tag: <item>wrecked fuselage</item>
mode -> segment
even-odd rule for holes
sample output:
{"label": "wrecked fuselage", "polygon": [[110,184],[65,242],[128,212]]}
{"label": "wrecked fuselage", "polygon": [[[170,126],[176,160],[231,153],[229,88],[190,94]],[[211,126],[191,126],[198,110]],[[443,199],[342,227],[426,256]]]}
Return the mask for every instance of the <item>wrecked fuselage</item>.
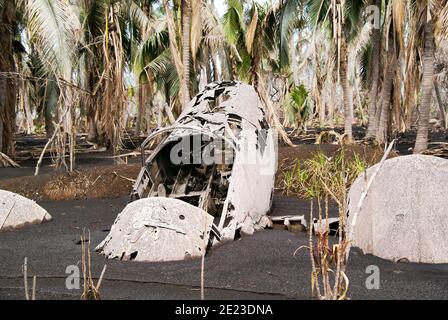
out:
{"label": "wrecked fuselage", "polygon": [[196,96],[173,126],[159,130],[147,138],[142,147],[142,152],[155,138],[162,141],[145,162],[132,191],[130,204],[118,217],[108,236],[98,248],[109,258],[118,258],[124,260],[155,261],[181,260],[187,257],[200,257],[206,248],[222,240],[232,240],[243,234],[252,234],[270,224],[267,215],[271,206],[277,162],[276,141],[275,132],[269,129],[264,110],[255,91],[251,86],[236,82],[221,82],[208,85],[203,92]]}

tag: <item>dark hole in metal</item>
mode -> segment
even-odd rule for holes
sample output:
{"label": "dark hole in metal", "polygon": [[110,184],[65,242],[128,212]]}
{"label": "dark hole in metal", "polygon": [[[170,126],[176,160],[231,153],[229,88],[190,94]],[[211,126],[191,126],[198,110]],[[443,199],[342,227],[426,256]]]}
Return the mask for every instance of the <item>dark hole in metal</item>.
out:
{"label": "dark hole in metal", "polygon": [[131,253],[130,258],[131,261],[135,259],[137,257],[138,253],[138,251],[134,251],[136,252]]}

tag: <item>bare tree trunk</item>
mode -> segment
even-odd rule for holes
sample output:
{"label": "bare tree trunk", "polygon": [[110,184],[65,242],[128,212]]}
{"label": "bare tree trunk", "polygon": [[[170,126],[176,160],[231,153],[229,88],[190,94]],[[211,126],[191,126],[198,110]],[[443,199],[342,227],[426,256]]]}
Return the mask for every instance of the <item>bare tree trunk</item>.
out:
{"label": "bare tree trunk", "polygon": [[[95,119],[95,105],[97,97],[93,96],[89,96],[85,102],[85,108],[87,123],[87,141],[96,143],[98,139],[98,132]],[[81,59],[80,63],[81,85],[83,89],[91,93],[93,92],[93,84],[95,81],[95,74],[94,67],[89,60],[87,52]]]}
{"label": "bare tree trunk", "polygon": [[[381,33],[380,29],[374,29],[373,34],[372,60],[371,64],[372,68],[372,87],[370,93],[369,105],[368,112],[368,127],[366,135],[366,139],[370,139],[374,137],[377,131],[378,124],[375,116],[376,112],[377,98],[378,94],[379,74],[380,55],[381,45]],[[380,0],[375,0],[373,5],[380,6]]]}
{"label": "bare tree trunk", "polygon": [[24,112],[26,120],[26,125],[27,135],[29,135],[33,133],[33,127],[34,127],[33,123],[33,119],[31,110],[30,105],[28,91],[26,87],[26,83],[24,79],[21,82],[21,90],[20,90],[22,95],[21,98],[22,108]]}
{"label": "bare tree trunk", "polygon": [[319,116],[319,122],[320,126],[324,126],[325,125],[326,115],[326,106],[328,102],[327,95],[325,88],[322,88],[322,100],[320,101],[319,108],[319,112],[318,110]]}
{"label": "bare tree trunk", "polygon": [[144,116],[147,119],[145,120],[146,126],[146,132],[150,132],[151,128],[151,121],[150,121],[153,110],[152,111],[153,106],[152,101],[153,101],[155,96],[154,93],[153,82],[154,84],[154,79],[151,77],[148,81],[148,83],[144,85],[143,106],[142,120]]}
{"label": "bare tree trunk", "polygon": [[216,57],[217,56],[212,53],[211,54],[211,59],[213,71],[213,81],[220,81],[220,76],[218,70],[218,63]]}
{"label": "bare tree trunk", "polygon": [[343,92],[344,116],[345,117],[344,124],[344,132],[346,135],[348,144],[353,142],[352,126],[353,122],[353,102],[351,98],[350,86],[348,77],[347,46],[345,38],[343,37],[341,45],[341,55],[340,78],[341,84]]}
{"label": "bare tree trunk", "polygon": [[182,57],[183,71],[182,84],[181,88],[182,92],[183,109],[184,111],[190,101],[190,45],[191,14],[191,7],[190,0],[182,0]]}
{"label": "bare tree trunk", "polygon": [[140,82],[140,85],[138,91],[138,106],[136,123],[135,132],[135,136],[137,136],[141,133],[142,125],[142,120],[144,116],[145,112],[143,111],[145,110],[144,106],[145,102],[144,95],[145,87],[144,89],[144,84]]}
{"label": "bare tree trunk", "polygon": [[12,48],[15,12],[15,5],[13,1],[6,1],[0,11],[1,26],[0,35],[0,70],[3,74],[0,74],[0,152],[12,157],[14,156],[14,146],[13,139],[15,124],[16,87],[16,82],[12,79],[7,77],[4,73],[15,72],[15,66],[14,59],[12,55]]}
{"label": "bare tree trunk", "polygon": [[213,73],[212,75],[211,59],[210,49],[208,45],[206,45],[204,50],[204,54],[206,62],[205,65],[206,77],[206,81],[208,85],[211,81],[212,83]]}
{"label": "bare tree trunk", "polygon": [[447,121],[445,108],[443,104],[439,88],[438,82],[436,76],[434,79],[434,86],[436,94],[436,96],[440,112],[440,117],[445,131],[447,128]]}
{"label": "bare tree trunk", "polygon": [[334,128],[334,124],[335,106],[335,102],[337,98],[337,84],[336,82],[331,84],[331,96],[328,107],[328,114],[329,124],[330,128]]}
{"label": "bare tree trunk", "polygon": [[394,45],[393,36],[389,34],[388,40],[389,42],[388,47],[387,58],[387,62],[386,69],[384,77],[382,104],[381,109],[377,111],[380,112],[379,117],[378,129],[376,134],[376,138],[379,143],[384,143],[387,139],[388,122],[390,107],[390,103],[392,91],[394,76],[396,66],[396,58],[394,50]]}
{"label": "bare tree trunk", "polygon": [[428,143],[429,123],[430,111],[432,96],[434,69],[435,52],[434,43],[434,21],[431,19],[425,23],[424,35],[425,39],[424,41],[423,64],[423,74],[421,88],[421,102],[419,108],[419,115],[417,135],[414,151],[414,153],[420,153],[427,149]]}
{"label": "bare tree trunk", "polygon": [[293,76],[294,84],[296,86],[298,86],[300,81],[298,65],[297,60],[297,49],[294,39],[294,35],[297,33],[293,31],[290,37],[290,40],[291,68]]}

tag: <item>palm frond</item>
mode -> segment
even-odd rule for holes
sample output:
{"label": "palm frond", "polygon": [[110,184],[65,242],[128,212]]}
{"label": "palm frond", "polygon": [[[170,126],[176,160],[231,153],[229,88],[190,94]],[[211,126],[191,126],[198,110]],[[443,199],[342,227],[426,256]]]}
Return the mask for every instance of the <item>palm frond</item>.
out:
{"label": "palm frond", "polygon": [[191,0],[192,15],[191,16],[191,27],[190,38],[192,58],[194,63],[196,62],[196,58],[202,39],[202,34],[203,30],[202,23],[202,0]]}
{"label": "palm frond", "polygon": [[74,54],[74,31],[79,29],[79,23],[74,15],[70,6],[67,1],[57,0],[31,0],[28,2],[29,18],[28,25],[33,43],[35,43],[46,66],[56,74],[68,80],[71,76],[72,58]]}
{"label": "palm frond", "polygon": [[223,17],[223,31],[226,36],[229,43],[234,45],[237,41],[238,37],[242,36],[245,31],[244,16],[244,10],[243,3],[237,0],[228,0],[227,2],[228,8],[226,12]]}
{"label": "palm frond", "polygon": [[257,31],[258,21],[259,18],[257,5],[254,3],[251,10],[252,12],[251,21],[248,28],[247,29],[245,38],[245,42],[247,50],[249,54],[252,54],[252,50],[253,48],[256,31]]}

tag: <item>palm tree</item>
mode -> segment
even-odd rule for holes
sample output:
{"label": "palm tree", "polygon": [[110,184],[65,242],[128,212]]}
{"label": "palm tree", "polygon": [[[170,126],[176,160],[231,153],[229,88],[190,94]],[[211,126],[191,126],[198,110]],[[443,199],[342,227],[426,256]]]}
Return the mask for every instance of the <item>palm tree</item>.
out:
{"label": "palm tree", "polygon": [[192,0],[181,0],[182,24],[182,61],[183,65],[182,88],[182,103],[184,111],[190,100],[190,61],[191,57],[190,50],[191,50],[190,45],[191,23],[192,9],[191,4]]}
{"label": "palm tree", "polygon": [[[376,28],[373,30],[372,39],[371,64],[371,88],[369,97],[368,118],[368,127],[366,135],[366,139],[371,139],[376,135],[378,124],[375,117],[377,106],[377,100],[379,83],[380,67],[381,45],[381,28]],[[379,8],[380,8],[379,12],[381,16],[381,0],[373,0],[372,4]]]}
{"label": "palm tree", "polygon": [[[424,41],[423,52],[423,66],[421,88],[421,98],[418,112],[419,112],[417,136],[414,149],[414,153],[420,153],[426,150],[428,146],[429,122],[434,82],[435,42],[434,36],[435,28],[435,24],[437,23],[439,14],[443,8],[442,1],[434,0],[436,1],[421,1],[417,7],[417,13],[421,13],[422,17],[417,16],[418,21],[422,21],[423,37]],[[445,4],[445,10],[448,4]]]}
{"label": "palm tree", "polygon": [[228,44],[231,53],[230,60],[231,69],[234,76],[241,80],[252,84],[267,108],[268,116],[272,125],[278,132],[282,141],[287,144],[292,145],[291,141],[287,135],[279,119],[276,111],[268,92],[267,74],[263,71],[268,65],[270,69],[277,68],[276,63],[279,55],[273,54],[279,51],[278,45],[279,27],[276,17],[279,9],[275,7],[262,6],[255,2],[245,11],[245,2],[233,0],[227,0],[227,10],[223,17],[223,28]]}
{"label": "palm tree", "polygon": [[344,131],[347,138],[347,142],[353,142],[352,128],[354,120],[353,109],[352,92],[349,80],[348,63],[348,43],[358,30],[359,21],[364,3],[363,1],[347,0],[348,1],[334,0],[308,0],[308,10],[314,30],[319,25],[329,31],[333,39],[333,44],[336,48],[337,64],[337,77],[343,92],[344,120]]}
{"label": "palm tree", "polygon": [[390,27],[390,31],[387,37],[388,43],[387,54],[386,70],[384,75],[383,92],[382,103],[381,107],[378,111],[378,125],[376,134],[376,138],[379,143],[385,143],[387,139],[387,134],[389,118],[390,110],[390,105],[392,93],[394,77],[396,68],[396,55],[395,50],[394,35]]}

